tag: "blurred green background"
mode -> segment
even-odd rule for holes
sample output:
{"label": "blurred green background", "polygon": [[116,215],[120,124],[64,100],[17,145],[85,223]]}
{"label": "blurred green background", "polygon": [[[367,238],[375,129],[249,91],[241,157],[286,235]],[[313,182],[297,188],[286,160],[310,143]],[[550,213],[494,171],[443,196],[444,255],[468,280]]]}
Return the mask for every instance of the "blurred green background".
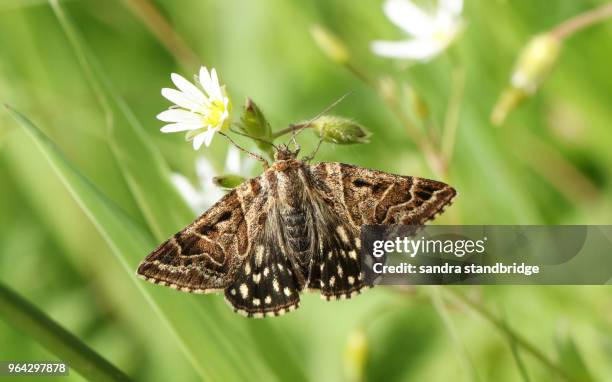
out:
{"label": "blurred green background", "polygon": [[[443,126],[456,66],[465,71],[465,90],[459,104],[457,140],[447,179],[461,194],[438,222],[474,224],[612,224],[612,71],[612,22],[595,26],[567,39],[555,68],[539,93],[510,115],[503,127],[494,128],[488,120],[494,104],[508,81],[515,58],[530,37],[604,1],[566,0],[468,1],[464,11],[466,30],[446,53],[426,64],[407,66],[371,55],[369,41],[402,36],[383,16],[380,1],[359,2],[342,0],[124,1],[67,0],[59,3],[67,18],[61,23],[48,2],[33,0],[0,1],[0,99],[30,118],[52,140],[38,147],[4,108],[0,115],[0,283],[8,285],[137,381],[227,380],[542,381],[563,379],[510,336],[443,290],[424,287],[402,290],[380,287],[349,301],[328,303],[305,293],[300,310],[280,318],[252,321],[233,314],[219,296],[190,296],[135,280],[134,268],[157,244],[195,218],[166,179],[170,170],[195,179],[195,156],[204,155],[222,170],[228,145],[218,136],[211,147],[196,153],[180,134],[161,135],[155,115],[169,106],[159,89],[171,86],[169,74],[177,71],[189,79],[199,64],[217,68],[238,112],[246,95],[256,100],[276,130],[313,116],[346,92],[353,91],[333,112],[356,119],[374,133],[369,145],[321,147],[317,161],[339,161],[393,172],[435,178],[423,156],[376,92],[323,54],[309,35],[312,24],[320,24],[335,32],[349,47],[353,61],[374,78],[388,75],[411,86],[428,104],[432,125]],[[457,289],[507,324],[576,381],[609,380],[612,373],[612,302],[608,287],[489,286]],[[37,360],[58,358],[23,332],[0,319],[0,360]],[[170,31],[183,37],[187,50],[181,50],[148,7],[151,3],[169,23]],[[307,152],[317,141],[309,132],[300,138]],[[43,154],[53,143],[61,151]],[[66,380],[83,380],[75,371]],[[174,54],[161,42],[168,37]]]}

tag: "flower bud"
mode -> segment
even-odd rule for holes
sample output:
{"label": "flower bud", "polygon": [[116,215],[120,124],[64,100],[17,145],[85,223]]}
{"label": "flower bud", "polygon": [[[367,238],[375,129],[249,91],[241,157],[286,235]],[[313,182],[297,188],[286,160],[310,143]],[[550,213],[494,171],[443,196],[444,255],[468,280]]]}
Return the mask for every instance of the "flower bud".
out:
{"label": "flower bud", "polygon": [[233,174],[224,175],[218,176],[213,178],[213,183],[218,186],[225,189],[232,189],[238,186],[246,180],[241,176]]}
{"label": "flower bud", "polygon": [[242,120],[241,129],[246,135],[253,137],[256,144],[261,150],[271,155],[272,153],[272,146],[264,142],[265,141],[272,142],[271,133],[271,127],[260,108],[248,97],[246,101],[241,119]]}
{"label": "flower bud", "polygon": [[526,95],[530,95],[534,94],[550,72],[558,57],[561,45],[561,40],[550,34],[542,34],[534,37],[523,50],[516,64],[511,80],[512,87],[522,90]]}
{"label": "flower bud", "polygon": [[372,135],[365,128],[356,122],[347,118],[332,116],[322,116],[312,122],[312,126],[316,133],[326,142],[340,144],[369,143],[369,137]]}
{"label": "flower bud", "polygon": [[318,46],[332,61],[343,65],[348,63],[350,58],[349,51],[341,40],[334,34],[322,26],[315,23],[310,29],[311,35]]}
{"label": "flower bud", "polygon": [[368,346],[366,334],[363,330],[359,328],[350,333],[345,348],[345,366],[348,381],[355,382],[362,381],[366,362]]}
{"label": "flower bud", "polygon": [[516,63],[511,77],[510,86],[503,92],[494,108],[491,118],[492,124],[499,125],[504,121],[508,114],[522,103],[524,99],[535,94],[535,93],[550,73],[558,57],[561,46],[561,42],[558,38],[551,34],[541,34],[532,38],[521,53]]}

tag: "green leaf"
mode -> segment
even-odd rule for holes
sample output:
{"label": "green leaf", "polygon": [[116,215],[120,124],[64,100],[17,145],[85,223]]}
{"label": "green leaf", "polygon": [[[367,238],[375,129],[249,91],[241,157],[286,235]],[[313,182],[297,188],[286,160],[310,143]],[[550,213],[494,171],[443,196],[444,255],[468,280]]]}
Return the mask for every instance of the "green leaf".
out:
{"label": "green leaf", "polygon": [[131,379],[115,366],[94,351],[78,338],[69,332],[29,302],[7,287],[0,283],[0,315],[9,323],[33,338],[61,360],[65,362],[87,380],[104,381],[127,381]]}

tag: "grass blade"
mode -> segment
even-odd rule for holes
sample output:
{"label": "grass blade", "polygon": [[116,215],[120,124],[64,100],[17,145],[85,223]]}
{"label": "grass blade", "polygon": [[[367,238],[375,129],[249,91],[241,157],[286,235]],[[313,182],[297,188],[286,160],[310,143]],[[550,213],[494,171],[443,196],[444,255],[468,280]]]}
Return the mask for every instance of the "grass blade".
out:
{"label": "grass blade", "polygon": [[89,380],[100,381],[128,381],[131,379],[115,366],[101,356],[83,342],[25,299],[7,287],[0,283],[0,314],[7,322],[30,336],[84,377]]}
{"label": "grass blade", "polygon": [[164,240],[193,219],[192,213],[171,182],[167,164],[161,154],[147,137],[144,129],[125,102],[116,92],[74,27],[57,0],[50,0],[53,9],[73,48],[91,86],[106,116],[110,146],[129,186],[151,230],[158,241]]}

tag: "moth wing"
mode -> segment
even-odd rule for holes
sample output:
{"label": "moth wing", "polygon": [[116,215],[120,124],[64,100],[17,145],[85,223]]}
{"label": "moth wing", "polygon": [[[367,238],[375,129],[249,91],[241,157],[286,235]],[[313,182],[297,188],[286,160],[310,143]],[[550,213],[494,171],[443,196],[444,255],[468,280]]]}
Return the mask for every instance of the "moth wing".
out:
{"label": "moth wing", "polygon": [[310,167],[311,174],[314,180],[317,189],[328,203],[332,205],[336,213],[349,221],[354,228],[359,229],[362,225],[391,224],[421,225],[432,219],[451,203],[456,194],[455,189],[445,183],[417,177],[397,175],[375,170],[368,169],[346,164],[325,162]]}
{"label": "moth wing", "polygon": [[322,296],[327,299],[336,298],[348,298],[368,285],[364,282],[360,256],[361,245],[360,238],[361,225],[372,224],[400,224],[421,225],[432,219],[448,205],[456,194],[455,190],[444,183],[415,177],[396,175],[340,163],[321,163],[309,167],[311,180],[318,202],[314,204],[319,210],[314,219],[316,227],[318,248],[313,255],[307,284],[310,289],[319,289]]}
{"label": "moth wing", "polygon": [[[315,222],[316,226],[318,249],[314,251],[309,270],[307,287],[312,290],[319,290],[322,297],[328,300],[333,299],[349,298],[358,293],[367,286],[364,282],[359,255],[360,248],[359,233],[353,226],[329,215],[323,214],[323,218]],[[327,207],[321,206],[322,211]]]}
{"label": "moth wing", "polygon": [[298,308],[300,299],[299,294],[301,289],[293,267],[287,255],[281,248],[278,235],[271,231],[271,225],[266,223],[263,229],[255,238],[251,249],[235,279],[225,290],[225,299],[234,309],[238,313],[248,317],[261,318],[267,316],[278,316]]}
{"label": "moth wing", "polygon": [[139,266],[137,272],[140,276],[150,282],[171,287],[182,291],[196,293],[205,293],[218,291],[230,285],[235,277],[236,272],[242,264],[251,244],[250,238],[255,228],[250,226],[249,221],[257,221],[258,217],[265,209],[267,198],[259,185],[259,178],[253,178],[227,194],[192,223],[163,243],[146,257]]}

